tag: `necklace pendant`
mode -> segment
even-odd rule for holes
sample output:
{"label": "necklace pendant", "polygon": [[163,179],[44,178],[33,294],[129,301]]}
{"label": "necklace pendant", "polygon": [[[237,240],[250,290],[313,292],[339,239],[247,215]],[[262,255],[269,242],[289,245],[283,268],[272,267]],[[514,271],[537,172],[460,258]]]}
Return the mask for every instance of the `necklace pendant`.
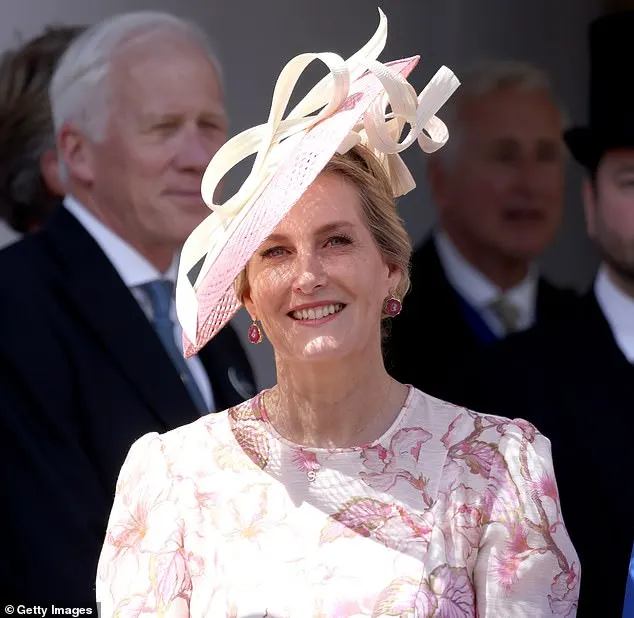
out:
{"label": "necklace pendant", "polygon": [[317,478],[317,473],[320,469],[320,465],[316,463],[315,463],[311,469],[307,471],[307,477],[310,483],[314,482]]}

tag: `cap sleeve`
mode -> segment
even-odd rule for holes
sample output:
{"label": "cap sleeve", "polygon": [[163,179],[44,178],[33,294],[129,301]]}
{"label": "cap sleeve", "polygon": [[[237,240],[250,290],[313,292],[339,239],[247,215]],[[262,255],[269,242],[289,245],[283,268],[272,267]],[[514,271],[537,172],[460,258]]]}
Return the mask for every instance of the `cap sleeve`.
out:
{"label": "cap sleeve", "polygon": [[515,615],[530,616],[575,616],[578,598],[580,570],[578,557],[563,522],[551,454],[550,442],[530,424],[520,419],[505,425],[491,469],[484,499],[486,516],[482,540],[475,568],[475,582],[479,616],[489,618]]}
{"label": "cap sleeve", "polygon": [[117,484],[115,497],[108,524],[105,541],[98,564],[96,591],[101,617],[106,618],[116,615],[138,615],[142,612],[154,613],[169,618],[189,616],[189,601],[191,584],[183,551],[182,519],[179,514],[174,488],[162,440],[155,432],[140,438],[131,448],[121,469]]}

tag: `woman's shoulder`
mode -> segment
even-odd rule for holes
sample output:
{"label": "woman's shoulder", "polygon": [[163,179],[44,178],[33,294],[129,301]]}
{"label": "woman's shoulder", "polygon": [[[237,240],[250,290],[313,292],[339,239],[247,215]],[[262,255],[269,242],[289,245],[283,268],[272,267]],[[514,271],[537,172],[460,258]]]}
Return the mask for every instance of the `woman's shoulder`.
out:
{"label": "woman's shoulder", "polygon": [[419,412],[428,416],[431,436],[428,443],[440,445],[443,452],[442,472],[440,473],[439,490],[454,499],[454,492],[466,488],[477,493],[488,488],[491,500],[508,489],[515,496],[523,488],[522,500],[528,500],[527,488],[534,482],[540,482],[543,493],[556,498],[550,441],[546,438],[530,423],[522,419],[480,413],[436,398],[419,391],[416,399]]}
{"label": "woman's shoulder", "polygon": [[540,433],[534,425],[524,419],[480,413],[476,411],[440,399],[414,388],[414,395],[412,399],[412,406],[416,408],[429,419],[429,423],[435,426],[442,435],[441,441],[448,447],[477,435],[479,442],[484,440],[491,444],[504,445],[510,441],[518,440],[533,443],[543,441],[549,445],[548,439]]}
{"label": "woman's shoulder", "polygon": [[[230,419],[244,415],[256,405],[257,396],[229,409],[208,414],[190,423],[178,427],[163,433],[153,432],[145,434],[136,440],[129,452],[128,459],[149,458],[155,458],[159,456],[171,462],[196,459],[195,455],[202,451],[209,452],[209,449],[232,440]],[[187,453],[187,458],[182,457],[183,453]]]}

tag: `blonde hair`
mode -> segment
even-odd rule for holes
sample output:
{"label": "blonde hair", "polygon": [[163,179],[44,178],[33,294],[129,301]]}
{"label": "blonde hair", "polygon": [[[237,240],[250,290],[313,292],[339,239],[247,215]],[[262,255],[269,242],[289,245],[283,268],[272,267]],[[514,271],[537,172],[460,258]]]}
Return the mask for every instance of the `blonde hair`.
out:
{"label": "blonde hair", "polygon": [[[411,241],[406,231],[402,220],[398,215],[390,181],[383,167],[373,153],[363,146],[357,146],[344,154],[335,154],[323,170],[322,174],[338,174],[344,177],[356,187],[361,203],[365,221],[384,260],[388,264],[397,266],[401,271],[402,277],[398,287],[394,291],[394,296],[402,300],[409,290],[410,284],[409,270],[412,251]],[[238,276],[234,283],[234,290],[241,303],[248,289],[248,276],[246,267]]]}

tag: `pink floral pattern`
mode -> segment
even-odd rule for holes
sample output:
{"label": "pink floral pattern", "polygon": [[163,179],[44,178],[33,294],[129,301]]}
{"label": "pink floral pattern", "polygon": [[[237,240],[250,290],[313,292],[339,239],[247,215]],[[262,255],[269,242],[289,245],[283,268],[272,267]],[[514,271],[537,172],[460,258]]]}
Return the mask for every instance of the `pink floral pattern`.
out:
{"label": "pink floral pattern", "polygon": [[280,438],[268,422],[259,396],[227,412],[206,417],[162,436],[152,434],[142,437],[131,449],[120,476],[97,576],[97,596],[103,617],[157,615],[165,617],[266,618],[338,617],[487,618],[513,616],[576,616],[580,566],[562,520],[548,440],[526,421],[482,415],[444,403],[411,388],[406,404],[391,428],[376,443],[356,449],[313,449],[297,447]]}

